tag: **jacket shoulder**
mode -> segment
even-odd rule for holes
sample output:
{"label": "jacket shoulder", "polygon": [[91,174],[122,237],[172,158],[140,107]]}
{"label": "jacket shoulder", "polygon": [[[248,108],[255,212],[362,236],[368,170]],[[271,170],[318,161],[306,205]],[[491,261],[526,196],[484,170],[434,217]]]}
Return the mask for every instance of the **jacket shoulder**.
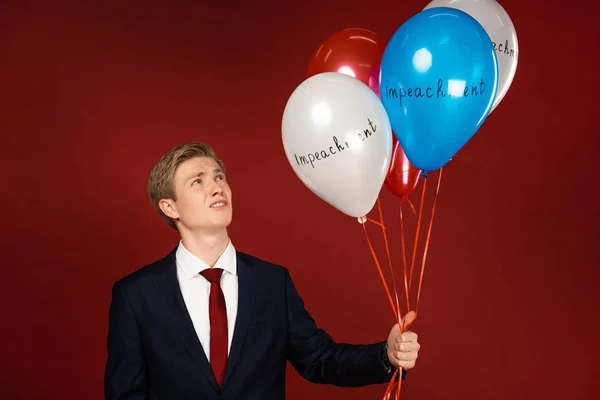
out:
{"label": "jacket shoulder", "polygon": [[260,258],[243,252],[237,252],[238,259],[245,263],[248,267],[253,268],[257,268],[262,270],[266,272],[289,274],[289,272],[287,268],[283,266]]}
{"label": "jacket shoulder", "polygon": [[158,260],[143,266],[116,281],[113,286],[117,287],[128,286],[128,287],[140,285],[150,281],[155,277],[163,273],[171,267],[175,267],[175,249],[166,256]]}

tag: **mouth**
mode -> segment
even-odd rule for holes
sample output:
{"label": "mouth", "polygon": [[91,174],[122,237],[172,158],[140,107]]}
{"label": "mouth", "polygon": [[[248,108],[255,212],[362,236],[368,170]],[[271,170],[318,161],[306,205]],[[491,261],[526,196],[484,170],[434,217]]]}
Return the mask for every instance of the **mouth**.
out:
{"label": "mouth", "polygon": [[216,209],[223,208],[228,204],[224,201],[217,201],[219,202],[212,203],[210,206],[210,208]]}

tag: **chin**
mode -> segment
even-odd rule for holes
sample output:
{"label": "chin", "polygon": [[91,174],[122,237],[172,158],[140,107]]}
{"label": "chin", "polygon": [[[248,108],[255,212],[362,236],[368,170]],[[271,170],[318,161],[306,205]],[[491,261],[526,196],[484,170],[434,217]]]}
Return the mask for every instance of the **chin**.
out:
{"label": "chin", "polygon": [[227,218],[224,215],[220,218],[212,218],[208,220],[200,221],[187,225],[187,230],[199,233],[201,232],[208,233],[216,233],[223,230],[226,230],[231,223],[232,220],[231,217]]}
{"label": "chin", "polygon": [[228,217],[224,216],[220,217],[222,218],[214,219],[212,222],[211,227],[214,229],[225,229],[231,224],[232,220],[231,216]]}

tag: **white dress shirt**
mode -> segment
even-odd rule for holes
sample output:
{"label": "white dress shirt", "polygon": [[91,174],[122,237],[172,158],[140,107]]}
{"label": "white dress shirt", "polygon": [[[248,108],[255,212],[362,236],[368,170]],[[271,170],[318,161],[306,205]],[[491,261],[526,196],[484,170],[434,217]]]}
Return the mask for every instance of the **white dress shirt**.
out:
{"label": "white dress shirt", "polygon": [[[188,251],[180,240],[176,254],[177,276],[182,295],[197,335],[209,362],[210,362],[210,329],[209,306],[210,282],[199,273],[205,269],[211,268],[210,266]],[[238,305],[238,283],[236,250],[230,241],[224,252],[216,262],[214,267],[223,269],[221,284],[226,304],[228,333],[228,352],[230,350],[236,318]]]}

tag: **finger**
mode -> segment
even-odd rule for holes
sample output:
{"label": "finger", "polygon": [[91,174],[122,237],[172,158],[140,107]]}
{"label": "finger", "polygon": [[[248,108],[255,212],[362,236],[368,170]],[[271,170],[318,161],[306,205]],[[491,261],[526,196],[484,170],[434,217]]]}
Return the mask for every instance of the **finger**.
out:
{"label": "finger", "polygon": [[409,352],[405,352],[395,351],[394,353],[394,357],[398,362],[405,361],[413,361],[417,359],[418,355],[419,354],[415,351]]}
{"label": "finger", "polygon": [[414,368],[416,364],[416,361],[400,361],[396,366],[407,370],[408,369]]}
{"label": "finger", "polygon": [[418,338],[418,335],[415,333],[411,331],[407,331],[398,336],[400,337],[400,340],[396,340],[396,342],[416,342]]}
{"label": "finger", "polygon": [[402,319],[402,326],[404,329],[408,329],[416,319],[417,317],[417,315],[415,311],[409,311]]}
{"label": "finger", "polygon": [[420,344],[417,342],[406,342],[404,343],[397,343],[394,347],[395,351],[406,352],[416,351],[420,350]]}
{"label": "finger", "polygon": [[411,331],[408,331],[401,334],[396,335],[395,340],[396,343],[407,342],[416,342],[418,338],[417,334]]}
{"label": "finger", "polygon": [[417,358],[416,353],[413,357],[409,357],[405,356],[406,357],[397,358],[394,354],[394,357],[390,360],[393,365],[397,367],[408,368],[412,368],[416,363]]}

